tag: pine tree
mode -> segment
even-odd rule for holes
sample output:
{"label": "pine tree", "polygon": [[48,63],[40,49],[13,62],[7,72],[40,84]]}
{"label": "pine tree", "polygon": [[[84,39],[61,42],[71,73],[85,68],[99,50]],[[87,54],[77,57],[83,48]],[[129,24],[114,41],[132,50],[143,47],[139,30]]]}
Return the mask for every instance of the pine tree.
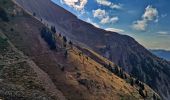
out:
{"label": "pine tree", "polygon": [[119,75],[120,77],[124,79],[124,74],[122,68],[120,68]]}
{"label": "pine tree", "polygon": [[115,66],[115,74],[118,75],[119,74],[119,70],[118,66]]}
{"label": "pine tree", "polygon": [[63,42],[64,40],[63,45],[65,49],[67,45],[66,46],[67,42],[67,39],[64,35],[63,38]]}
{"label": "pine tree", "polygon": [[54,33],[56,33],[56,30],[55,26],[51,26],[51,31]]}
{"label": "pine tree", "polygon": [[142,90],[146,89],[145,88],[144,84],[140,82],[139,85]]}
{"label": "pine tree", "polygon": [[68,51],[66,50],[64,54],[64,56],[67,60],[68,55]]}
{"label": "pine tree", "polygon": [[67,43],[67,39],[64,35],[63,37],[63,41],[66,43]]}
{"label": "pine tree", "polygon": [[135,82],[138,86],[139,83],[139,80],[137,78]]}
{"label": "pine tree", "polygon": [[131,86],[134,86],[134,79],[132,78],[130,78],[130,82]]}
{"label": "pine tree", "polygon": [[70,40],[69,43],[70,47],[71,45],[71,50],[73,48],[73,44]]}

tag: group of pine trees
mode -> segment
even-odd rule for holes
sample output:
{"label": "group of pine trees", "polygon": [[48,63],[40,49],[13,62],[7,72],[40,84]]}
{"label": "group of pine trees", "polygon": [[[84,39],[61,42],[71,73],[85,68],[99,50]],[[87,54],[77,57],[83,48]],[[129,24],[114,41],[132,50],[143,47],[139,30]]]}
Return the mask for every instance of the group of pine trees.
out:
{"label": "group of pine trees", "polygon": [[118,76],[123,79],[128,80],[132,87],[133,86],[135,85],[139,87],[139,91],[138,89],[140,95],[144,98],[148,97],[147,96],[147,91],[145,91],[145,85],[140,81],[138,80],[140,79],[136,79],[130,76],[131,77],[127,77],[126,73],[124,72],[122,68],[118,67],[119,66],[112,67],[111,64],[107,65],[108,64],[104,64],[104,68],[105,67],[110,70],[110,71]]}
{"label": "group of pine trees", "polygon": [[[146,89],[145,91],[145,87],[144,83],[143,83],[138,79],[134,79],[134,78],[130,76],[130,82],[131,86],[137,85],[139,88],[138,93],[139,91],[139,93],[143,98],[147,98],[148,96]],[[154,92],[152,97],[153,99],[154,100],[160,100]]]}
{"label": "group of pine trees", "polygon": [[[51,26],[50,31],[48,28],[44,27],[41,29],[41,36],[46,42],[51,50],[56,50],[57,46],[56,45],[56,40],[55,36],[56,30],[55,26]],[[68,44],[72,50],[73,47],[73,45],[72,41],[70,41],[68,42],[67,38],[65,36],[61,36],[61,34],[59,34],[59,37],[63,37],[62,38],[63,47],[66,48],[67,46]],[[66,59],[68,57],[68,53],[67,49],[65,49],[64,56]]]}
{"label": "group of pine trees", "polygon": [[123,69],[115,65],[115,67],[111,66],[111,64],[107,65],[108,64],[104,64],[104,68],[105,67],[113,73],[114,73],[118,76],[124,79],[128,78],[127,77],[126,73],[123,71]]}
{"label": "group of pine trees", "polygon": [[48,28],[44,27],[41,29],[41,36],[46,42],[49,46],[51,50],[57,49],[56,48],[56,42],[55,38],[53,34]]}

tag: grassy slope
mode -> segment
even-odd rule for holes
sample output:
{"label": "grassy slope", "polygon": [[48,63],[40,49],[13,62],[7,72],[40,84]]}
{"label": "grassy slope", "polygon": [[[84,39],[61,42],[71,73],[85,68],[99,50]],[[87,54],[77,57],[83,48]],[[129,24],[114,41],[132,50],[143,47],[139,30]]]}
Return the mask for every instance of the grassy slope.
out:
{"label": "grassy slope", "polygon": [[[13,99],[17,99],[38,100],[46,99],[51,100],[56,100],[60,99],[61,100],[65,100],[61,93],[57,90],[52,88],[55,88],[48,77],[41,69],[37,68],[37,67],[33,61],[32,61],[14,46],[10,41],[5,35],[3,32],[7,32],[16,33],[12,28],[13,24],[5,22],[0,19],[0,67],[0,95],[1,99],[9,100]],[[1,0],[0,2],[0,6],[4,8],[9,8],[7,9],[3,9],[7,12],[11,12],[14,4],[7,0]],[[12,14],[8,14],[8,16],[10,20],[12,19],[13,21],[13,17],[9,16]],[[7,31],[6,29],[11,29]]]}
{"label": "grassy slope", "polygon": [[41,100],[43,98],[48,99],[52,99],[52,96],[48,94],[43,86],[41,81],[39,80],[37,75],[27,62],[26,58],[25,58],[13,49],[11,45],[8,42],[8,41],[0,31],[0,33],[0,55],[0,97],[2,97],[1,99],[9,100],[14,99],[37,99]]}
{"label": "grassy slope", "polygon": [[[92,59],[86,60],[83,64],[83,59],[86,55],[81,56],[77,53],[81,52],[77,49],[69,50],[69,56],[66,60],[64,57],[64,52],[63,48],[56,52],[49,50],[47,45],[40,36],[40,30],[38,30],[44,26],[40,22],[24,12],[23,10],[15,6],[16,14],[14,17],[10,17],[10,22],[7,23],[5,22],[0,23],[0,27],[3,34],[5,34],[8,38],[18,49],[22,51],[40,67],[43,71],[47,73],[52,80],[55,85],[64,95],[67,99],[76,100],[88,99],[89,100],[95,99],[106,100],[121,100],[119,99],[127,100],[131,99],[137,100],[142,98],[138,93],[137,88],[131,86],[123,80],[104,68],[103,66],[96,62]],[[16,65],[12,63],[11,67],[6,67],[4,68],[9,68],[14,67],[15,69],[14,72],[17,72],[20,67],[28,72],[27,67],[22,66],[15,68]],[[2,5],[6,8],[14,6],[10,2],[6,5]],[[15,12],[12,10],[8,9],[8,12],[13,13]],[[59,43],[61,38],[57,37]],[[21,65],[18,62],[16,66]],[[31,79],[34,75],[31,73]],[[12,75],[10,79],[14,78]],[[61,70],[63,67],[65,70]],[[16,82],[20,82],[17,79]],[[21,73],[20,78],[22,74],[24,73]],[[25,62],[20,63],[22,64]],[[10,30],[13,29],[13,31]],[[5,0],[0,0],[3,1]],[[10,72],[5,72],[8,73]],[[29,82],[24,82],[27,83]],[[12,83],[15,84],[17,83]]]}

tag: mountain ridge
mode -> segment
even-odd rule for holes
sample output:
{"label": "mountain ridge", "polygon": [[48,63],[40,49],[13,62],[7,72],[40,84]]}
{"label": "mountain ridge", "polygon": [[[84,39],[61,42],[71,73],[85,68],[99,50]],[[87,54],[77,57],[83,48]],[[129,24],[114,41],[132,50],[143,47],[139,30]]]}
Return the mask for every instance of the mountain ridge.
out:
{"label": "mountain ridge", "polygon": [[[141,90],[137,83],[132,87],[128,81],[117,76],[112,72],[107,69],[93,59],[95,57],[89,57],[76,47],[73,47],[64,42],[63,37],[59,34],[52,33],[52,31],[42,24],[40,20],[35,19],[35,18],[24,11],[19,7],[15,5],[10,1],[2,0],[0,4],[3,8],[6,13],[8,20],[7,22],[0,19],[1,23],[0,24],[0,73],[0,84],[1,82],[0,97],[4,97],[1,99],[15,99],[20,100],[24,99],[39,100],[45,99],[50,100],[65,100],[65,98],[70,100],[96,100],[101,99],[110,100],[114,99],[118,100],[125,99],[123,100],[134,99],[132,100],[145,99],[141,95],[144,91],[147,95],[146,99],[154,98],[153,93],[160,98],[153,90],[143,83],[139,82],[140,85],[144,86],[145,90]],[[98,58],[105,63],[110,63],[112,67],[115,65],[96,54],[94,54]],[[47,36],[52,35],[54,40],[52,40],[53,42],[48,42],[50,37]],[[54,41],[56,42],[55,48],[51,48],[51,43],[53,44]],[[38,79],[42,82],[37,81],[34,79]],[[53,89],[56,85],[57,90]],[[91,50],[91,56],[93,53]],[[49,38],[44,37],[46,36]]]}
{"label": "mountain ridge", "polygon": [[152,51],[151,52],[159,57],[164,59],[170,61],[170,51],[169,50],[159,49],[151,49],[148,51]]}
{"label": "mountain ridge", "polygon": [[[28,4],[27,1],[17,0],[15,0],[19,3],[26,9],[30,11],[31,13],[35,12],[36,13],[39,19],[41,19],[46,20],[43,22],[49,26],[52,25],[56,27],[57,27],[57,32],[62,34],[66,36],[72,40],[77,43],[77,41],[90,48],[96,52],[112,61],[122,67],[124,70],[140,80],[145,82],[160,94],[163,99],[167,100],[170,98],[169,93],[170,95],[170,86],[166,84],[170,84],[169,76],[170,66],[169,62],[168,62],[157,57],[151,53],[132,38],[128,36],[119,34],[114,32],[110,32],[100,29],[97,28],[85,22],[81,21],[71,14],[70,16],[61,17],[63,13],[63,12],[67,12],[62,8],[51,2],[50,5],[43,5],[41,1],[28,1],[33,3],[34,4]],[[33,6],[35,7],[34,3],[32,2],[36,2],[40,5],[37,9],[28,6]],[[41,9],[45,9],[43,13],[42,13],[37,10],[43,10]],[[48,14],[48,9],[49,10],[54,13]],[[55,20],[51,19],[51,16],[55,16]],[[44,0],[43,2],[50,2],[50,0]],[[40,18],[38,15],[41,15]],[[161,80],[162,81],[157,81],[157,80]],[[49,17],[47,16],[52,15]],[[59,12],[56,11],[59,10]],[[56,10],[53,9],[55,8]],[[154,76],[156,75],[157,77]]]}

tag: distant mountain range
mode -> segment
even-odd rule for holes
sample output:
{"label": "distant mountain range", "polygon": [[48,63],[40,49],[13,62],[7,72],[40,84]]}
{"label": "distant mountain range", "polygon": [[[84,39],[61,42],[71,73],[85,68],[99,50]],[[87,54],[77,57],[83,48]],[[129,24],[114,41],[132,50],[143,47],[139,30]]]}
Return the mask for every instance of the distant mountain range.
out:
{"label": "distant mountain range", "polygon": [[159,57],[167,60],[170,61],[170,51],[161,49],[156,49],[158,50],[150,50],[152,53]]}

